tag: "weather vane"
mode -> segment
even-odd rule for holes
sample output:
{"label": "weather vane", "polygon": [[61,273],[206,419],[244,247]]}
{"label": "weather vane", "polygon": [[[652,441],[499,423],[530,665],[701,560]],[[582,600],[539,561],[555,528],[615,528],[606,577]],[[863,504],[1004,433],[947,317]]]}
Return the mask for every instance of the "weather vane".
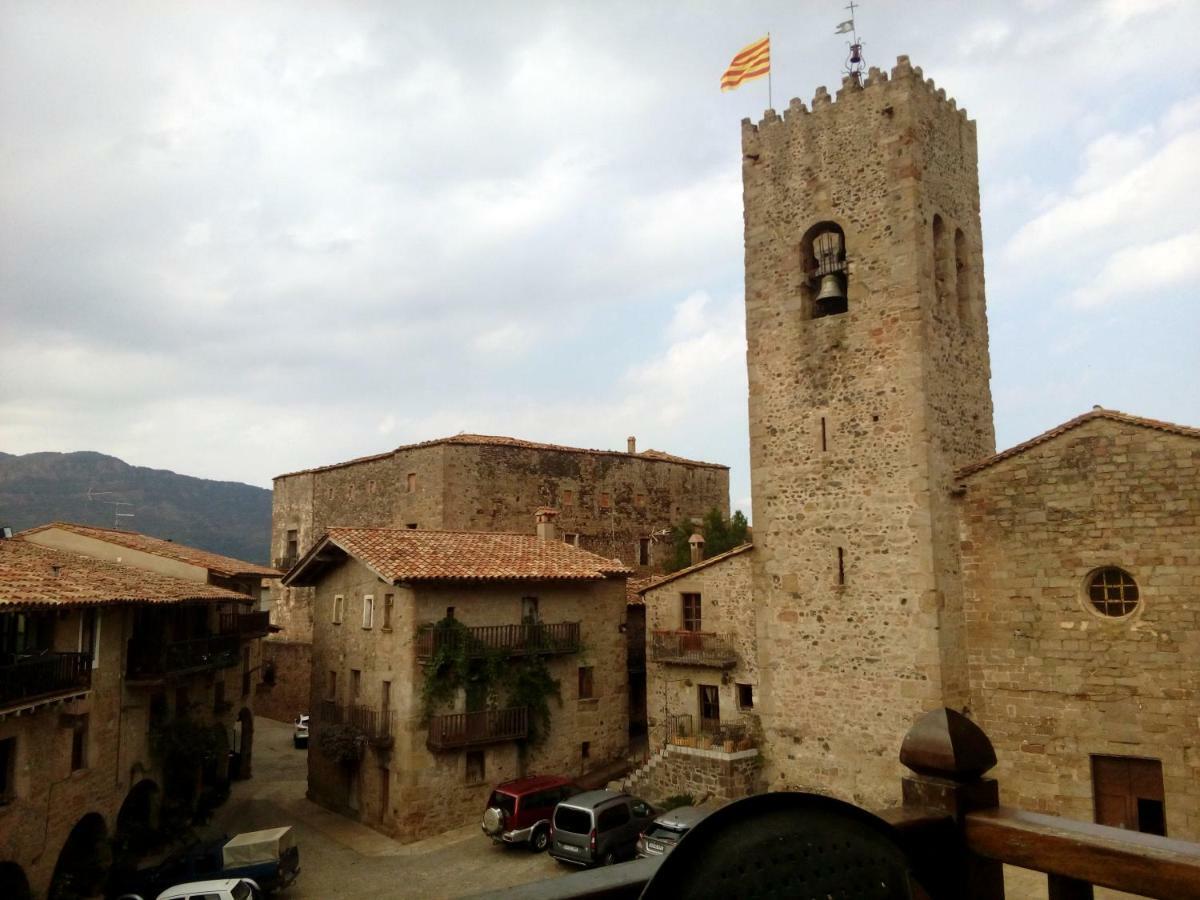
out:
{"label": "weather vane", "polygon": [[865,65],[863,59],[862,48],[863,44],[857,36],[854,14],[857,4],[852,1],[845,7],[850,13],[850,18],[840,23],[835,30],[835,34],[841,34],[850,33],[852,37],[849,43],[849,51],[845,71],[853,79],[856,84],[862,85],[862,76]]}

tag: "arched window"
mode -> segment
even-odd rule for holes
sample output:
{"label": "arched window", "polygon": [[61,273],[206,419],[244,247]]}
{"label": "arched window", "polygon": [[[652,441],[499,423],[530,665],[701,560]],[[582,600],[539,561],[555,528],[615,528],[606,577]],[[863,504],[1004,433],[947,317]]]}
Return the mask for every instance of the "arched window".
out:
{"label": "arched window", "polygon": [[940,215],[935,214],[932,223],[933,255],[933,270],[935,285],[936,308],[941,309],[948,303],[950,295],[950,288],[949,284],[951,260],[944,222]]}
{"label": "arched window", "polygon": [[971,290],[969,258],[967,244],[964,232],[960,229],[956,229],[955,236],[955,273],[958,315],[961,320],[966,321],[970,311],[970,294]]}
{"label": "arched window", "polygon": [[801,261],[804,277],[805,307],[812,319],[848,312],[847,288],[848,284],[844,232],[837,224],[830,222],[821,222],[809,229],[801,243]]}

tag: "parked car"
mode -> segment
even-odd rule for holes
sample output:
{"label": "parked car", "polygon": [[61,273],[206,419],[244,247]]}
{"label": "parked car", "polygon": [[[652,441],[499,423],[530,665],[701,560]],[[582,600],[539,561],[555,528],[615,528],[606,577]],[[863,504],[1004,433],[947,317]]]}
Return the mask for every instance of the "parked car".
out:
{"label": "parked car", "polygon": [[657,816],[638,838],[636,852],[638,858],[664,855],[672,850],[681,838],[711,811],[689,806],[684,806],[669,811]]}
{"label": "parked car", "polygon": [[173,854],[158,865],[137,871],[118,881],[118,889],[113,893],[117,900],[150,900],[159,896],[163,891],[185,882],[238,879],[246,880],[260,895],[289,886],[299,874],[299,851],[291,827],[285,827],[222,837],[215,840],[193,844]]}
{"label": "parked car", "polygon": [[294,724],[293,744],[296,749],[307,748],[309,737],[309,715],[305,714],[299,714],[296,718]]}
{"label": "parked car", "polygon": [[156,900],[250,900],[257,896],[251,881],[244,879],[223,879],[179,884],[159,894]]}
{"label": "parked car", "polygon": [[580,793],[581,789],[569,779],[559,776],[530,776],[497,785],[490,796],[483,815],[482,830],[496,843],[527,843],[533,852],[541,852],[548,846],[551,819],[555,806],[560,802]]}
{"label": "parked car", "polygon": [[633,857],[639,835],[655,816],[656,811],[650,804],[627,794],[598,790],[580,794],[558,804],[554,811],[549,854],[561,862],[584,866],[607,865]]}

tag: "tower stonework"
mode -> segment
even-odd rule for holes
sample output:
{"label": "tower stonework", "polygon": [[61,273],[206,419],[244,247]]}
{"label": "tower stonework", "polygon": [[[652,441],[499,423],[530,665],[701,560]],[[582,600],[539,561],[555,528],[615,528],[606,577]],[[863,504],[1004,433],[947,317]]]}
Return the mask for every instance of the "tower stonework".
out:
{"label": "tower stonework", "polygon": [[758,125],[743,121],[747,352],[755,549],[753,557],[767,787],[814,789],[870,804],[894,801],[899,780],[898,744],[919,712],[942,705],[964,708],[969,698],[957,521],[951,494],[955,469],[995,452],[982,259],[975,123],[902,56],[890,76],[873,68],[861,87],[847,77],[835,99],[820,87],[810,110],[794,99],[781,119],[772,109]]}

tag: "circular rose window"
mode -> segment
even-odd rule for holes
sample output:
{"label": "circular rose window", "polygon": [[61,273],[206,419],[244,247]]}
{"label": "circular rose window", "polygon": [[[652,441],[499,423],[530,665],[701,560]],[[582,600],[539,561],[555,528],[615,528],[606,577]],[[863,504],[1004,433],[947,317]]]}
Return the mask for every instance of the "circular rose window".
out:
{"label": "circular rose window", "polygon": [[1089,576],[1087,584],[1088,597],[1094,608],[1104,616],[1113,617],[1127,616],[1135,610],[1139,601],[1139,588],[1130,574],[1116,567],[1107,567],[1095,571]]}

